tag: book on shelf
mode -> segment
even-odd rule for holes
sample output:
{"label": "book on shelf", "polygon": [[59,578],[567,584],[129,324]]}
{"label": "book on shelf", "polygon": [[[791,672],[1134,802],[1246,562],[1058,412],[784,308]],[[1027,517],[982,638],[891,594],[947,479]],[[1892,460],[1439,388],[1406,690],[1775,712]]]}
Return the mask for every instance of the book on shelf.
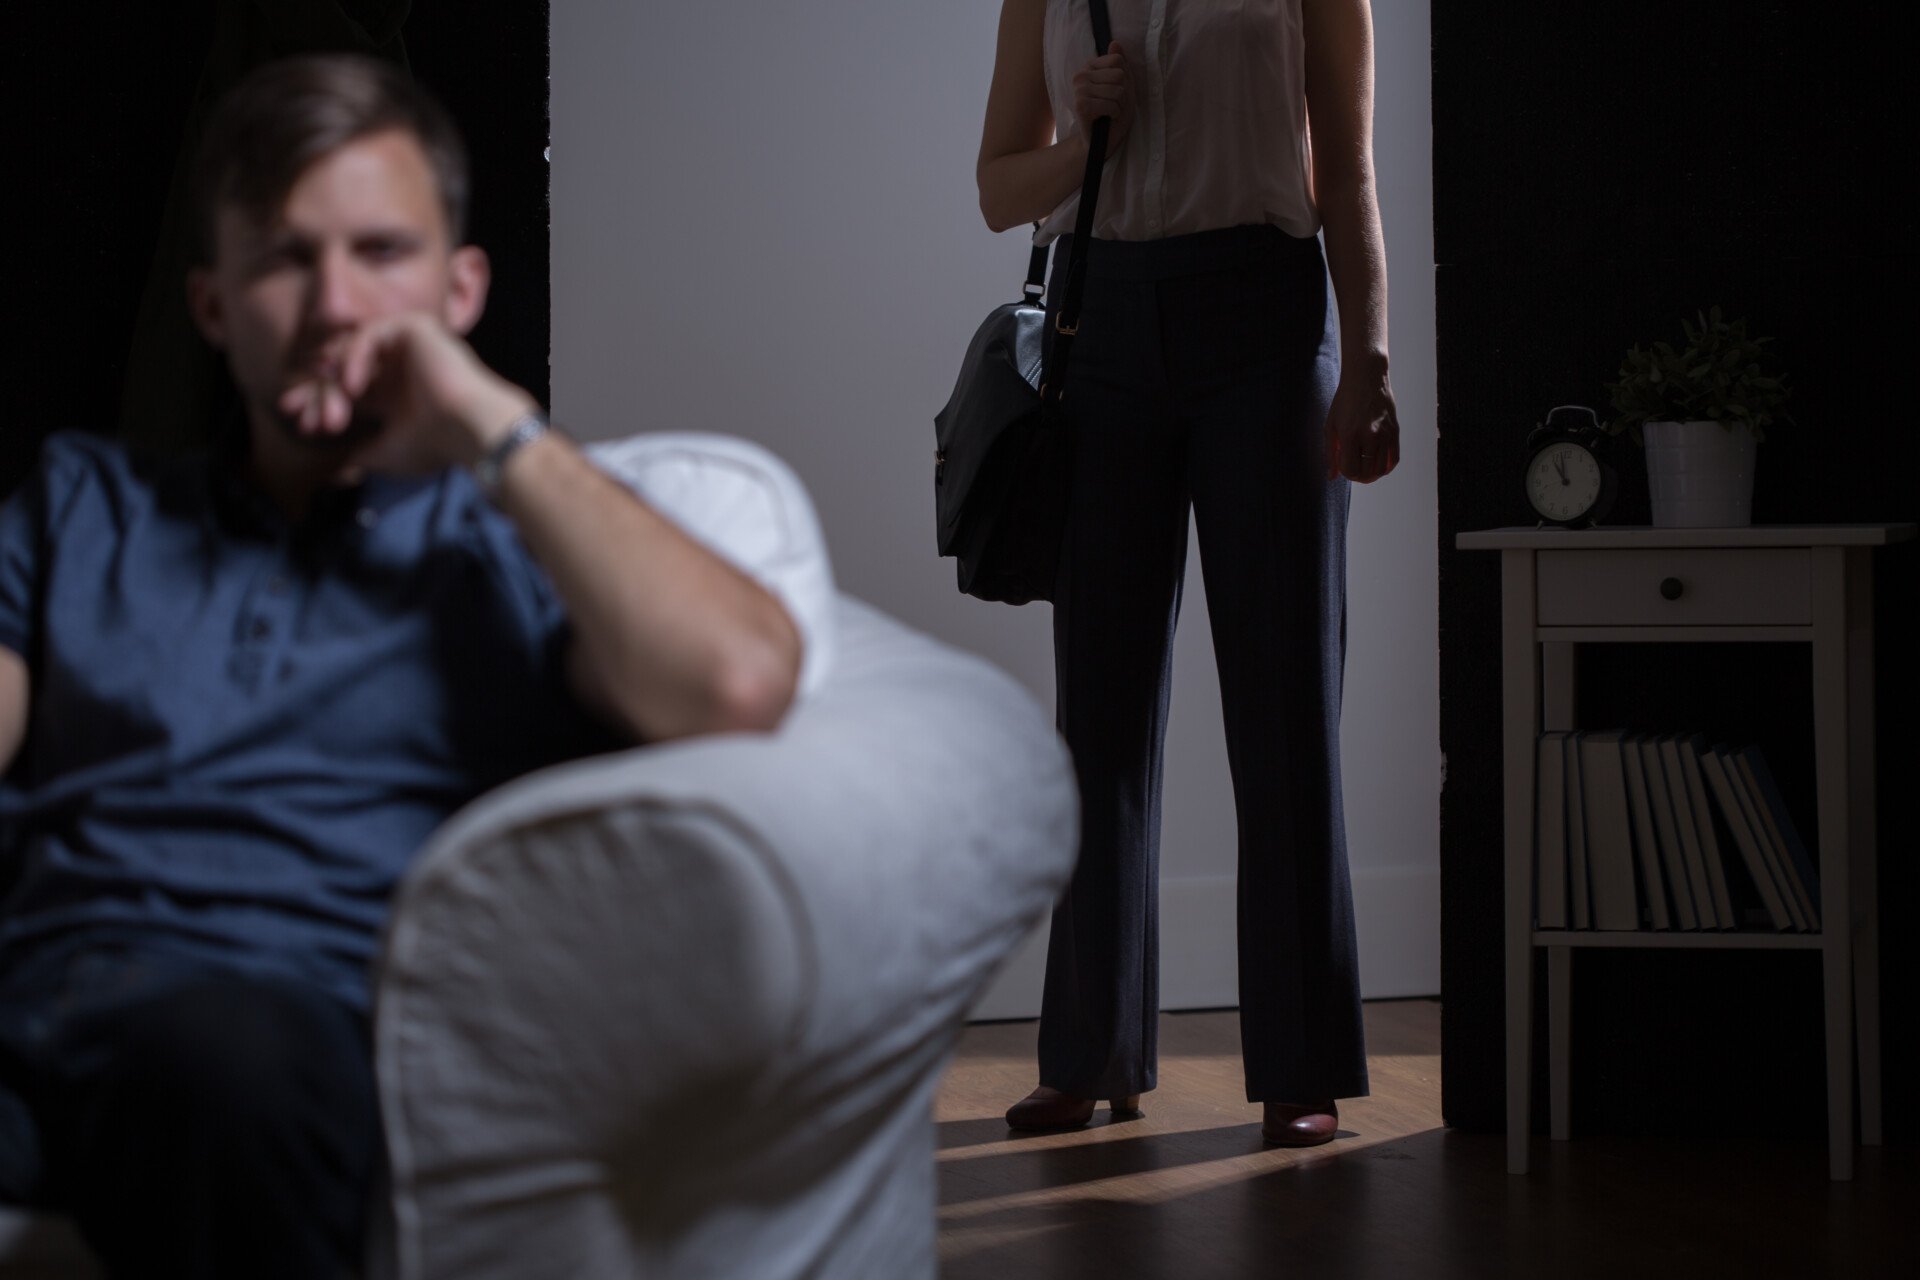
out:
{"label": "book on shelf", "polygon": [[1640,924],[1631,820],[1629,811],[1622,745],[1624,734],[1618,730],[1580,734],[1579,760],[1586,831],[1586,862],[1591,881],[1592,927],[1607,931],[1634,931]]}
{"label": "book on shelf", "polygon": [[1586,735],[1578,731],[1568,733],[1565,749],[1564,789],[1566,802],[1567,875],[1569,887],[1571,928],[1588,929],[1593,927],[1591,904],[1591,884],[1588,872],[1585,807],[1580,758],[1582,741]]}
{"label": "book on shelf", "polygon": [[1774,876],[1774,888],[1784,903],[1797,931],[1806,931],[1812,927],[1812,913],[1803,905],[1786,866],[1786,852],[1775,844],[1761,816],[1761,803],[1740,767],[1740,752],[1719,742],[1712,751],[1720,760],[1720,768],[1726,771],[1726,780],[1740,802],[1740,811],[1753,835],[1753,842],[1759,844],[1768,875]]}
{"label": "book on shelf", "polygon": [[1696,735],[1693,742],[1702,772],[1738,849],[1749,877],[1758,890],[1768,918],[1776,929],[1784,931],[1796,929],[1795,914],[1789,910],[1769,867],[1767,857],[1749,821],[1734,782],[1729,776],[1722,754]]}
{"label": "book on shelf", "polygon": [[1565,762],[1567,733],[1563,731],[1542,732],[1538,740],[1537,765],[1535,853],[1536,925],[1543,929],[1565,929],[1568,923],[1566,766]]}
{"label": "book on shelf", "polygon": [[1683,930],[1695,930],[1701,927],[1702,921],[1695,903],[1695,895],[1702,886],[1696,885],[1681,841],[1671,785],[1666,772],[1660,739],[1642,734],[1637,741],[1660,864],[1672,903],[1674,925]]}
{"label": "book on shelf", "polygon": [[1534,918],[1537,928],[1617,931],[1758,928],[1799,931],[1820,929],[1818,870],[1759,747],[1712,744],[1701,734],[1545,731],[1536,740],[1533,828]]}
{"label": "book on shelf", "polygon": [[1717,744],[1713,749],[1727,775],[1777,890],[1797,931],[1806,931],[1812,927],[1811,913],[1803,904],[1785,864],[1785,853],[1776,843],[1763,820],[1757,795],[1748,782],[1746,772],[1740,768],[1737,750],[1724,744]]}
{"label": "book on shelf", "polygon": [[1722,851],[1713,820],[1698,754],[1704,744],[1697,736],[1677,735],[1671,739],[1674,759],[1678,763],[1696,842],[1708,889],[1706,901],[1711,906],[1715,929],[1735,929],[1740,922],[1732,904]]}
{"label": "book on shelf", "polygon": [[1786,874],[1786,879],[1812,929],[1820,929],[1819,881],[1817,867],[1799,834],[1773,776],[1758,745],[1748,744],[1733,755],[1766,834]]}
{"label": "book on shelf", "polygon": [[1641,890],[1641,922],[1657,930],[1670,930],[1673,925],[1652,810],[1652,804],[1639,735],[1630,735],[1621,739],[1622,757],[1633,845],[1637,855]]}

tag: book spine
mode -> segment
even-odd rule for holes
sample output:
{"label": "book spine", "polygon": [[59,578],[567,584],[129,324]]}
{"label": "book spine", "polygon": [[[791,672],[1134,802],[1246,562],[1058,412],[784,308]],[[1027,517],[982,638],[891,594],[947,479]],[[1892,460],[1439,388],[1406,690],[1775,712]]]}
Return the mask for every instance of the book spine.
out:
{"label": "book spine", "polygon": [[1680,757],[1701,850],[1718,927],[1722,929],[1736,928],[1739,922],[1732,905],[1725,869],[1724,858],[1713,821],[1700,761],[1705,745],[1699,734],[1679,741]]}
{"label": "book spine", "polygon": [[1799,900],[1788,881],[1783,863],[1783,856],[1775,847],[1761,820],[1755,798],[1749,790],[1739,764],[1738,753],[1725,746],[1717,746],[1713,749],[1744,817],[1778,896],[1786,910],[1794,930],[1803,931],[1809,927],[1810,919],[1802,910]]}
{"label": "book spine", "polygon": [[1776,929],[1787,930],[1793,926],[1793,920],[1778,892],[1739,801],[1726,774],[1722,759],[1717,750],[1709,749],[1700,752],[1700,764],[1750,876],[1759,892],[1767,914]]}
{"label": "book spine", "polygon": [[[1795,858],[1788,847],[1782,821],[1784,812],[1776,813],[1773,800],[1760,785],[1754,761],[1758,754],[1758,745],[1749,745],[1729,758],[1728,764],[1737,770],[1738,778],[1767,844],[1771,847],[1777,872],[1805,929],[1816,930],[1820,927],[1817,909]],[[1785,827],[1791,827],[1791,818],[1785,818]]]}
{"label": "book spine", "polygon": [[1633,737],[1622,739],[1621,746],[1632,837],[1640,874],[1641,898],[1646,910],[1646,919],[1655,930],[1668,930],[1673,927],[1655,831],[1649,790],[1639,740]]}
{"label": "book spine", "polygon": [[1683,767],[1681,757],[1682,744],[1677,736],[1667,736],[1659,742],[1661,759],[1670,788],[1674,819],[1686,864],[1686,872],[1700,926],[1705,929],[1721,928],[1709,879],[1687,775]]}
{"label": "book spine", "polygon": [[1565,767],[1565,732],[1551,731],[1542,734],[1538,740],[1536,798],[1536,922],[1541,929],[1565,929],[1568,921]]}
{"label": "book spine", "polygon": [[1672,794],[1663,761],[1660,742],[1651,736],[1639,741],[1643,770],[1664,879],[1672,899],[1675,925],[1682,930],[1696,930],[1700,925],[1688,864],[1679,836]]}
{"label": "book spine", "polygon": [[1634,858],[1620,734],[1610,732],[1587,735],[1581,745],[1582,781],[1586,817],[1587,861],[1592,880],[1594,928],[1609,931],[1634,931],[1640,927],[1635,880]]}
{"label": "book spine", "polygon": [[1758,746],[1749,747],[1745,757],[1768,810],[1772,815],[1791,859],[1790,865],[1798,871],[1800,881],[1806,892],[1812,916],[1817,922],[1821,916],[1821,902],[1819,868],[1791,816],[1774,776]]}
{"label": "book spine", "polygon": [[1587,929],[1593,927],[1591,904],[1591,884],[1588,872],[1585,808],[1580,761],[1584,734],[1576,731],[1569,734],[1565,749],[1564,787],[1567,811],[1568,872],[1572,928]]}

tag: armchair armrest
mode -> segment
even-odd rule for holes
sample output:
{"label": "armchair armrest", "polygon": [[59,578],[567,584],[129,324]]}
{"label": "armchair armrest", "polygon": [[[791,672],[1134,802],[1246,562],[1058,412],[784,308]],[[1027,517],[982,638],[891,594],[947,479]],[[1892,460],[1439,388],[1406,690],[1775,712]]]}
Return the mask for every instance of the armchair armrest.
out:
{"label": "armchair armrest", "polygon": [[842,597],[835,612],[841,650],[832,677],[773,734],[716,737],[650,747],[552,769],[482,798],[436,835],[402,889],[390,928],[376,1007],[379,1066],[394,1185],[401,1277],[549,1274],[920,1274],[933,1265],[930,1094],[968,1008],[1006,955],[1051,903],[1072,867],[1078,813],[1067,755],[1031,698],[1005,675]]}

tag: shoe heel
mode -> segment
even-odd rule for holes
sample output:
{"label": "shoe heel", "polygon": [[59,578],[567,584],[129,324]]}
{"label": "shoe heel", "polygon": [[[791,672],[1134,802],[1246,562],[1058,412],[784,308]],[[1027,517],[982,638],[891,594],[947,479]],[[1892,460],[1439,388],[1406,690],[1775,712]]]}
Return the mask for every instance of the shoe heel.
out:
{"label": "shoe heel", "polygon": [[1134,1094],[1109,1100],[1110,1113],[1115,1116],[1137,1117],[1143,1114],[1140,1107],[1141,1094]]}

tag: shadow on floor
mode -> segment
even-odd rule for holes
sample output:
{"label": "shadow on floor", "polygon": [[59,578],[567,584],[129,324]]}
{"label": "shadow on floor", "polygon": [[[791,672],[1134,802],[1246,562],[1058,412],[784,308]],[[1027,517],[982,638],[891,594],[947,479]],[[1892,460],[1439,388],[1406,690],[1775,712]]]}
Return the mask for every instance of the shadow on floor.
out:
{"label": "shadow on floor", "polygon": [[1906,1210],[1920,1200],[1920,1162],[1913,1151],[1864,1150],[1855,1183],[1827,1183],[1824,1145],[1597,1138],[1540,1146],[1535,1173],[1518,1179],[1505,1173],[1502,1137],[1434,1130],[1371,1145],[1288,1153],[1284,1166],[1245,1158],[1259,1148],[1257,1125],[1005,1153],[941,1163],[941,1248],[945,1280],[995,1280],[1160,1277],[1200,1280],[1286,1275],[1320,1278],[1583,1277],[1908,1276],[1920,1274],[1920,1246],[1906,1224]]}

